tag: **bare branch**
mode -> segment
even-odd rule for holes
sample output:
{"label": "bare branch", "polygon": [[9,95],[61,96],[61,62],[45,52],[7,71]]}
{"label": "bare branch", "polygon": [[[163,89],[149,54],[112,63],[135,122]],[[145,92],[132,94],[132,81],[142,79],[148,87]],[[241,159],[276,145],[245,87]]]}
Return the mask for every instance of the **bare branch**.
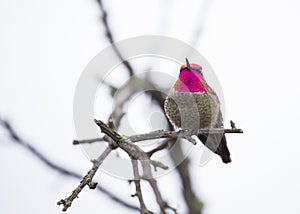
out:
{"label": "bare branch", "polygon": [[164,214],[167,212],[164,210],[169,209],[170,209],[175,213],[177,213],[176,209],[168,205],[167,202],[164,201],[162,197],[158,187],[157,182],[155,179],[148,179],[148,181],[156,197],[156,200],[160,207],[160,210],[162,214]]}
{"label": "bare branch", "polygon": [[70,196],[65,199],[62,199],[56,203],[59,205],[63,205],[63,207],[62,211],[66,211],[71,205],[74,199],[76,199],[85,186],[87,185],[91,188],[89,189],[95,189],[97,185],[97,183],[93,183],[92,180],[99,167],[112,150],[109,146],[108,146],[100,156],[95,160],[92,162],[94,163],[92,168],[87,174],[80,182],[79,186],[74,190]]}
{"label": "bare branch", "polygon": [[159,205],[161,214],[166,214],[165,209],[169,208],[173,210],[176,210],[172,208],[163,200],[155,179],[153,178],[150,165],[151,161],[147,153],[142,150],[141,148],[131,142],[130,138],[124,138],[120,136],[117,132],[113,130],[100,120],[95,120],[95,123],[100,127],[101,131],[111,138],[116,144],[128,154],[131,159],[136,160],[140,160],[142,165],[143,170],[143,174],[142,178],[147,180],[152,188],[156,197],[156,200]]}
{"label": "bare branch", "polygon": [[160,168],[165,170],[169,169],[169,167],[160,161],[152,160],[150,160],[151,165],[153,166],[155,171],[158,169],[156,168]]}
{"label": "bare branch", "polygon": [[74,140],[73,143],[73,145],[86,144],[91,144],[95,142],[104,141],[104,139],[102,138],[94,138],[92,139],[78,140]]}
{"label": "bare branch", "polygon": [[170,139],[167,139],[163,141],[163,143],[162,141],[160,145],[153,149],[147,152],[148,156],[150,157],[155,153],[164,149],[169,148],[171,144],[170,143]]}
{"label": "bare branch", "polygon": [[177,167],[177,171],[181,179],[180,178],[182,185],[182,192],[188,209],[188,213],[197,213],[201,214],[202,212],[203,204],[200,199],[198,199],[194,192],[194,189],[192,188],[191,177],[190,179],[189,159],[184,157],[182,149],[180,147],[180,143],[178,148],[177,146],[174,151],[170,154],[175,165],[177,159],[183,160]]}
{"label": "bare branch", "polygon": [[[9,136],[13,141],[15,143],[21,146],[31,153],[34,157],[36,157],[44,164],[51,169],[56,171],[66,176],[68,176],[77,179],[81,179],[83,176],[78,173],[75,172],[67,169],[61,166],[60,166],[49,159],[43,154],[39,151],[33,146],[24,140],[22,138],[11,125],[8,121],[5,120],[0,118],[0,125],[2,125],[7,131],[9,135]],[[139,208],[135,206],[128,203],[111,192],[103,187],[97,185],[96,189],[99,193],[104,194],[114,201],[130,209],[137,210],[139,210]]]}
{"label": "bare branch", "polygon": [[[118,128],[120,124],[120,122],[122,118],[125,114],[123,110],[123,107],[126,102],[135,94],[141,91],[151,91],[160,90],[156,88],[154,84],[145,79],[134,76],[135,77],[131,77],[129,81],[124,85],[120,88],[118,89],[118,93],[115,94],[114,99],[115,105],[113,111],[110,116],[114,121],[113,121],[116,128]],[[161,102],[163,103],[162,99]]]}
{"label": "bare branch", "polygon": [[224,133],[243,133],[242,129],[228,129],[218,128],[214,128],[212,129],[203,129],[193,130],[193,132],[190,132],[186,130],[174,131],[170,131],[158,130],[151,132],[142,134],[134,135],[133,135],[129,137],[132,142],[136,142],[141,141],[154,139],[165,138],[186,138],[189,133],[189,135],[198,134],[205,134]]}
{"label": "bare branch", "polygon": [[33,146],[21,138],[14,128],[13,128],[9,122],[0,118],[0,123],[7,131],[9,135],[9,136],[13,141],[13,142],[18,144],[19,145],[20,145],[45,164],[49,167],[60,172],[61,173],[65,175],[69,175],[75,177],[77,177],[78,174],[70,171],[64,168],[53,162],[44,155]]}
{"label": "bare branch", "polygon": [[[176,139],[177,138],[181,138],[186,139],[194,144],[196,144],[195,140],[191,137],[192,135],[211,134],[225,133],[228,134],[239,133],[243,133],[243,129],[238,129],[234,127],[234,128],[229,129],[219,128],[206,129],[201,129],[190,131],[186,130],[174,131],[170,131],[158,130],[151,132],[142,134],[134,135],[127,137],[129,138],[131,142],[137,142],[141,141],[157,139],[164,138],[172,138]],[[75,140],[73,143],[74,145],[87,143],[91,143],[99,141],[103,141],[103,138],[94,138],[96,139],[79,140]],[[96,123],[100,121],[95,121]]]}
{"label": "bare branch", "polygon": [[114,43],[115,42],[113,36],[111,29],[108,23],[108,17],[107,12],[104,7],[103,4],[102,0],[97,0],[100,9],[102,13],[102,22],[104,26],[105,30],[105,34],[110,43],[111,43],[114,50],[119,59],[122,60],[122,61],[124,65],[128,71],[129,75],[132,76],[134,75],[134,71],[130,63],[124,59],[121,53]]}
{"label": "bare branch", "polygon": [[131,162],[132,162],[134,177],[134,181],[136,188],[136,192],[131,196],[133,197],[137,196],[138,197],[141,209],[141,213],[144,214],[150,214],[154,213],[152,212],[147,209],[143,199],[143,197],[140,182],[140,178],[138,170],[138,164],[137,160],[132,159]]}

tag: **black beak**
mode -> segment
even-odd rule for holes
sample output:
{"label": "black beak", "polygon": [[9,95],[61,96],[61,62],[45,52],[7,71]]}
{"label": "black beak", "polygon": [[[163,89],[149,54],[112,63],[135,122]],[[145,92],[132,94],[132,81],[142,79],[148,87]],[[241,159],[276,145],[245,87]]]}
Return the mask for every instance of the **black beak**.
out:
{"label": "black beak", "polygon": [[186,59],[186,64],[188,69],[191,70],[192,70],[192,67],[191,67],[189,62],[187,58]]}

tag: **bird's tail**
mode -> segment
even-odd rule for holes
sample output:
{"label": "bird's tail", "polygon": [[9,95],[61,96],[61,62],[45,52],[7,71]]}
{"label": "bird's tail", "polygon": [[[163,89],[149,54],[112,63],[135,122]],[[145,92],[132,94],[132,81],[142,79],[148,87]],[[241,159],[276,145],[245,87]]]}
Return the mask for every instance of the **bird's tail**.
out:
{"label": "bird's tail", "polygon": [[215,153],[219,155],[224,163],[228,163],[231,162],[230,153],[228,148],[226,138],[224,134],[214,134],[204,135],[202,134],[198,136],[198,137],[205,146]]}

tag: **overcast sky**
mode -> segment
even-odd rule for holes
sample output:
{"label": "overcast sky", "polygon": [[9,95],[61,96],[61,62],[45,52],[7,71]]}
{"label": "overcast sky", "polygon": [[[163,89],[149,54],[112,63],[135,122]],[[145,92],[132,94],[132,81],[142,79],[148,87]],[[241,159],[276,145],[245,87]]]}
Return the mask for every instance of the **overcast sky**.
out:
{"label": "overcast sky", "polygon": [[[300,45],[299,38],[300,2],[295,0],[280,1],[276,0],[223,0],[181,1],[177,0],[151,1],[125,0],[127,1],[105,0],[104,4],[109,14],[109,20],[117,41],[135,36],[154,34],[172,37],[192,45],[209,61],[221,83],[226,104],[226,125],[231,118],[245,133],[241,135],[228,135],[228,143],[232,156],[233,162],[225,166],[216,155],[207,165],[201,167],[197,166],[198,157],[192,156],[193,163],[191,168],[195,190],[205,204],[204,212],[209,214],[228,213],[299,213],[300,171],[300,143],[298,137],[300,116],[299,55]],[[74,147],[71,143],[75,136],[72,114],[73,108],[73,98],[77,81],[84,68],[95,55],[108,45],[100,19],[101,14],[95,1],[91,0],[40,1],[0,0],[0,115],[10,121],[24,139],[30,142],[51,159],[82,174],[88,171],[91,164],[79,148]],[[79,184],[77,180],[67,178],[47,168],[22,148],[13,144],[7,137],[5,132],[0,128],[0,168],[1,172],[0,193],[0,213],[59,213],[61,208],[56,205],[57,200],[66,196]],[[111,213],[135,213],[116,204],[105,196],[101,195],[94,191],[84,190],[73,204],[69,213],[93,213],[107,210]],[[137,204],[137,200],[130,197],[135,188],[104,173],[99,172],[97,178],[99,184],[114,191],[118,195],[133,204]],[[158,180],[164,195],[172,205],[182,210],[180,194],[180,186],[174,172]],[[156,70],[163,68],[156,64],[144,65],[137,63],[134,67],[138,70],[145,70],[150,67]],[[198,34],[194,31],[201,28],[201,37],[197,40]],[[167,71],[176,76],[179,70]],[[130,120],[139,120],[138,116]]]}

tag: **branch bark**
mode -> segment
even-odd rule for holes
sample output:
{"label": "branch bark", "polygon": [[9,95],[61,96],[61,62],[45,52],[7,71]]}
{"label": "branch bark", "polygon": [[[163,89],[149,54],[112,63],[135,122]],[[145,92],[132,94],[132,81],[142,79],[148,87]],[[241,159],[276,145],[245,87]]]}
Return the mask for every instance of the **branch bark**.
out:
{"label": "branch bark", "polygon": [[74,199],[78,198],[79,193],[83,190],[83,189],[87,184],[90,188],[91,189],[95,189],[97,185],[97,183],[92,182],[92,180],[99,167],[112,150],[109,146],[108,146],[102,154],[95,160],[92,162],[94,163],[92,168],[87,174],[81,181],[79,185],[72,193],[72,194],[65,199],[62,199],[56,203],[59,205],[63,205],[63,207],[62,211],[67,211],[68,208],[71,207],[72,203]]}
{"label": "branch bark", "polygon": [[112,139],[117,145],[127,153],[132,160],[138,160],[140,161],[142,165],[143,173],[142,178],[147,180],[149,183],[155,195],[156,199],[157,202],[160,208],[160,213],[164,214],[166,213],[165,209],[171,209],[175,212],[177,211],[176,210],[168,205],[163,199],[161,194],[157,185],[157,181],[153,178],[150,165],[151,161],[147,153],[142,150],[141,148],[136,145],[132,143],[132,141],[128,138],[121,137],[115,130],[113,130],[103,122],[100,120],[95,120],[95,122],[100,128],[101,132],[102,132]]}
{"label": "branch bark", "polygon": [[[81,179],[83,176],[76,172],[70,170],[61,166],[45,156],[45,155],[32,145],[21,137],[13,127],[8,121],[1,118],[0,119],[0,125],[7,131],[9,136],[13,141],[15,143],[21,146],[28,151],[35,157],[44,164],[51,169],[60,173],[65,176],[70,177],[77,179]],[[96,188],[99,193],[104,194],[117,203],[118,203],[129,209],[134,210],[139,210],[139,208],[138,207],[128,203],[110,191],[105,188],[98,185],[97,186]]]}
{"label": "branch bark", "polygon": [[[206,129],[201,129],[190,131],[187,130],[173,131],[157,130],[152,132],[135,135],[129,136],[128,139],[133,142],[137,142],[141,141],[157,139],[164,138],[169,138],[173,139],[182,138],[186,139],[194,144],[196,144],[195,143],[194,139],[191,139],[191,135],[206,134],[215,134],[219,133],[232,134],[243,133],[243,129],[238,129],[234,127],[235,128],[227,129],[220,128]],[[101,138],[93,138],[95,139],[75,140],[73,142],[74,145],[84,144],[88,144],[96,142],[102,141],[105,139]],[[98,122],[99,124],[99,121],[95,120],[96,124]]]}
{"label": "branch bark", "polygon": [[141,213],[144,214],[153,214],[153,212],[149,211],[146,207],[145,202],[144,202],[141,188],[140,181],[140,177],[138,169],[138,161],[132,159],[131,162],[132,162],[134,177],[134,181],[136,188],[136,192],[131,196],[133,197],[137,196],[138,197],[141,209]]}

